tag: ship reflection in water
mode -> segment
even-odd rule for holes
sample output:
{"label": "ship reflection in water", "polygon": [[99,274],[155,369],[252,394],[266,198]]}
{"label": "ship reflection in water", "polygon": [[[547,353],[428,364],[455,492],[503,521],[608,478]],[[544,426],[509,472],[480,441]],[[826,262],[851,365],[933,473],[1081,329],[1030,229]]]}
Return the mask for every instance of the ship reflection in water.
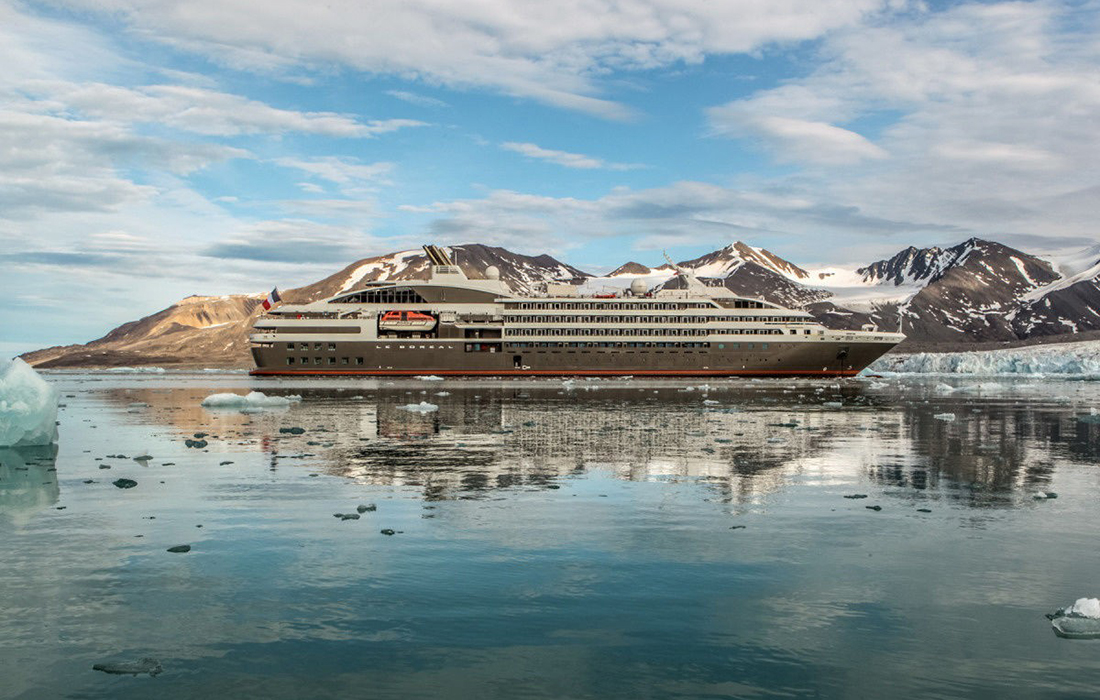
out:
{"label": "ship reflection in water", "polygon": [[[0,451],[0,634],[8,651],[0,655],[6,697],[304,697],[636,698],[641,697],[1063,697],[1088,695],[1100,680],[1094,645],[1057,639],[1042,614],[1084,596],[1098,596],[1094,511],[1100,491],[1100,423],[1089,409],[1100,404],[1100,387],[1084,382],[937,387],[935,382],[709,381],[260,381],[237,375],[106,376],[53,374],[65,395],[59,449]],[[286,410],[245,413],[199,407],[210,392],[251,390],[304,397]],[[164,670],[156,679],[95,673],[93,664],[156,658]]]}

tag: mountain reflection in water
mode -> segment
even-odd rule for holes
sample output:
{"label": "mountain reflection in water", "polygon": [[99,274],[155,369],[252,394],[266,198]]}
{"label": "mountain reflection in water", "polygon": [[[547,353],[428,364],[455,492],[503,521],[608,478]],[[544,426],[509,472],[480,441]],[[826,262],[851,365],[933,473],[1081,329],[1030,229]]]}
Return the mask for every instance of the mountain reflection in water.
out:
{"label": "mountain reflection in water", "polygon": [[[0,655],[3,697],[348,697],[610,698],[681,697],[1060,697],[1088,694],[1100,679],[1094,646],[1056,639],[1041,614],[1098,591],[1100,567],[1094,556],[1099,426],[1090,409],[1100,405],[1100,387],[1088,382],[937,387],[937,382],[874,381],[581,381],[255,380],[238,375],[111,376],[61,372],[50,376],[66,396],[58,448],[0,453],[0,636],[11,650]],[[288,409],[249,413],[200,407],[208,393],[253,390],[304,397]],[[165,671],[155,679],[93,673],[93,663],[157,657]],[[439,407],[426,413],[401,408],[424,401]],[[134,479],[134,489],[115,488],[118,478]],[[193,547],[186,555],[165,551],[182,543]]]}

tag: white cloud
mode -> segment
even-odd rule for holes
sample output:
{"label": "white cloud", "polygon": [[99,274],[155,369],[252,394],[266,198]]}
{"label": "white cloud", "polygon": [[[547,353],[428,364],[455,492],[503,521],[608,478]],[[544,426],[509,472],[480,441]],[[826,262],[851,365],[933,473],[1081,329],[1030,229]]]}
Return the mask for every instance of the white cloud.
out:
{"label": "white cloud", "polygon": [[419,106],[435,108],[442,108],[450,106],[445,101],[435,98],[404,90],[388,90],[384,93],[397,99]]}
{"label": "white cloud", "polygon": [[512,151],[533,159],[543,160],[569,168],[584,169],[633,170],[645,167],[639,164],[629,164],[608,162],[591,156],[555,150],[546,149],[532,143],[504,142],[499,146],[505,150]]}
{"label": "white cloud", "polygon": [[328,112],[306,112],[282,109],[237,95],[204,88],[178,85],[156,85],[133,88],[97,83],[66,83],[54,81],[36,81],[21,85],[21,92],[37,98],[23,103],[24,109],[41,111],[62,110],[75,111],[90,119],[127,123],[154,123],[193,133],[217,136],[233,136],[247,134],[302,132],[340,138],[368,138],[407,127],[424,126],[424,122],[406,119],[379,120],[362,123],[352,117]]}
{"label": "white cloud", "polygon": [[709,116],[718,133],[759,138],[769,143],[781,161],[829,164],[848,164],[870,159],[882,159],[887,157],[887,152],[859,134],[824,122],[778,116],[737,114],[737,107],[726,106],[709,110]]}
{"label": "white cloud", "polygon": [[1095,164],[1100,158],[1100,142],[1096,138],[1095,114],[1100,113],[1100,47],[1095,40],[1099,16],[1095,6],[1057,2],[958,5],[941,12],[920,12],[877,25],[840,29],[824,38],[815,67],[808,75],[708,110],[707,115],[715,134],[756,140],[778,160],[808,166],[788,182],[810,192],[817,201],[852,202],[874,218],[953,225],[992,237],[1033,232],[1059,237],[1095,236],[1096,207],[1059,208],[1053,203],[1095,185]]}
{"label": "white cloud", "polygon": [[379,181],[382,177],[392,171],[394,164],[389,162],[379,162],[367,164],[362,164],[350,158],[330,157],[298,158],[290,157],[286,157],[275,160],[279,165],[298,169],[325,180],[342,185],[352,185]]}
{"label": "white cloud", "polygon": [[121,20],[140,33],[240,68],[289,74],[295,69],[306,71],[329,64],[372,73],[414,77],[457,88],[488,87],[510,94],[610,118],[628,118],[631,112],[621,104],[599,97],[598,77],[608,71],[663,68],[681,62],[700,63],[707,54],[749,53],[775,43],[802,41],[857,22],[884,6],[883,0],[774,0],[763,4],[754,0],[634,0],[613,4],[598,0],[567,0],[551,3],[534,0],[486,0],[474,3],[407,2],[402,0],[368,3],[346,0],[320,4],[303,0],[191,0],[184,11],[172,0],[67,0],[66,5]]}

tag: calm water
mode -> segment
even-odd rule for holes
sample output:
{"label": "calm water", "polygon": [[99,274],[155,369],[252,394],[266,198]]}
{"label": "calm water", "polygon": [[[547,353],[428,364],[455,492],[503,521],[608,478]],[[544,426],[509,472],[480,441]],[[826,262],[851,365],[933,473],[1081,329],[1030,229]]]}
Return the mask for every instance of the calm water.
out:
{"label": "calm water", "polygon": [[[270,697],[471,698],[1071,698],[1100,691],[1100,642],[1057,639],[1042,614],[1100,590],[1100,559],[1097,555],[1100,425],[1089,413],[1100,404],[1100,384],[1067,381],[974,385],[950,392],[929,382],[711,381],[709,391],[653,381],[276,381],[210,373],[185,375],[51,374],[64,393],[58,449],[0,453],[0,696],[94,698]],[[204,395],[247,388],[305,397],[287,411],[249,414],[200,408]],[[94,663],[156,657],[165,669],[160,676],[114,676],[91,670]],[[398,407],[426,399],[440,410],[420,415]],[[378,507],[354,521],[333,518],[369,503]],[[196,432],[208,432],[206,449],[185,446]],[[119,477],[138,481],[132,490],[111,485]],[[165,552],[179,543],[193,546],[186,555]],[[1057,500],[1035,500],[1039,490],[1058,492]]]}

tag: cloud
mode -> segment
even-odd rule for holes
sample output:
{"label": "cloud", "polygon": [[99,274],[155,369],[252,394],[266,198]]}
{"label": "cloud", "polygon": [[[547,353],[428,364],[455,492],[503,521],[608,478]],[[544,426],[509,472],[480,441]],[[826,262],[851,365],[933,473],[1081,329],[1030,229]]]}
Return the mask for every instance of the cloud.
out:
{"label": "cloud", "polygon": [[856,163],[870,159],[883,159],[888,156],[887,152],[858,133],[823,122],[798,119],[787,117],[737,114],[737,108],[727,106],[709,110],[708,115],[717,132],[723,134],[756,137],[768,142],[781,161],[817,163],[830,165]]}
{"label": "cloud", "polygon": [[499,145],[502,149],[519,153],[529,158],[543,160],[569,168],[588,169],[631,170],[643,168],[641,164],[628,164],[607,162],[601,159],[579,154],[561,151],[545,149],[533,143],[503,142]]}
{"label": "cloud", "polygon": [[384,93],[397,99],[419,106],[435,108],[442,108],[451,106],[446,102],[439,99],[404,90],[388,90]]}
{"label": "cloud", "polygon": [[321,179],[341,185],[358,185],[378,182],[395,167],[392,162],[381,162],[362,164],[352,158],[326,157],[300,158],[294,157],[284,157],[275,160],[277,164],[306,172]]}
{"label": "cloud", "polygon": [[1100,142],[1095,137],[1095,114],[1100,113],[1100,75],[1095,37],[1100,21],[1095,3],[1006,3],[956,5],[942,11],[921,11],[867,26],[841,28],[823,38],[809,74],[712,108],[706,112],[713,134],[753,141],[780,162],[805,166],[787,179],[787,184],[813,193],[815,201],[856,204],[870,217],[896,221],[924,221],[992,237],[1038,232],[1063,239],[1095,235],[1096,205],[1058,207],[1055,202],[1080,201],[1072,195],[1095,185],[1095,163],[1100,161]]}
{"label": "cloud", "polygon": [[488,0],[476,3],[428,3],[392,1],[366,4],[345,0],[322,4],[299,0],[285,0],[275,5],[257,0],[190,0],[185,13],[172,0],[67,0],[68,7],[109,16],[142,35],[241,69],[290,75],[332,65],[368,73],[412,77],[458,89],[485,88],[611,119],[630,118],[629,108],[600,96],[599,78],[611,71],[658,69],[682,63],[701,63],[707,55],[751,53],[775,44],[805,41],[856,23],[886,6],[883,0],[808,0],[700,2],[569,0],[559,3]]}
{"label": "cloud", "polygon": [[377,242],[358,229],[328,225],[306,220],[259,221],[246,226],[226,240],[209,245],[201,251],[202,255],[214,258],[283,263],[323,263],[344,264],[357,258],[361,252],[377,246]]}
{"label": "cloud", "polygon": [[37,104],[27,104],[28,108],[47,110],[55,106],[67,110],[75,110],[88,119],[127,123],[156,123],[178,130],[213,136],[234,136],[246,134],[280,134],[290,132],[310,133],[339,138],[370,138],[404,128],[427,125],[421,121],[406,119],[373,120],[363,123],[352,117],[329,112],[308,112],[282,109],[241,96],[199,87],[179,85],[155,85],[133,88],[97,83],[69,83],[54,81],[38,81],[22,86],[22,91],[37,98]]}
{"label": "cloud", "polygon": [[[923,219],[905,220],[882,218],[855,206],[815,199],[812,193],[791,188],[766,190],[757,182],[755,188],[740,188],[693,181],[680,181],[667,186],[638,190],[619,188],[593,200],[568,197],[556,198],[504,190],[490,192],[483,198],[436,202],[425,206],[403,206],[404,211],[435,215],[427,229],[441,240],[456,243],[469,240],[484,240],[525,252],[541,247],[561,249],[602,238],[623,237],[636,249],[682,245],[721,247],[736,238],[758,241],[779,240],[797,248],[799,241],[820,243],[823,236],[838,246],[846,242],[865,241],[865,236],[930,235],[964,238],[968,230]],[[794,250],[791,257],[805,258]]]}

